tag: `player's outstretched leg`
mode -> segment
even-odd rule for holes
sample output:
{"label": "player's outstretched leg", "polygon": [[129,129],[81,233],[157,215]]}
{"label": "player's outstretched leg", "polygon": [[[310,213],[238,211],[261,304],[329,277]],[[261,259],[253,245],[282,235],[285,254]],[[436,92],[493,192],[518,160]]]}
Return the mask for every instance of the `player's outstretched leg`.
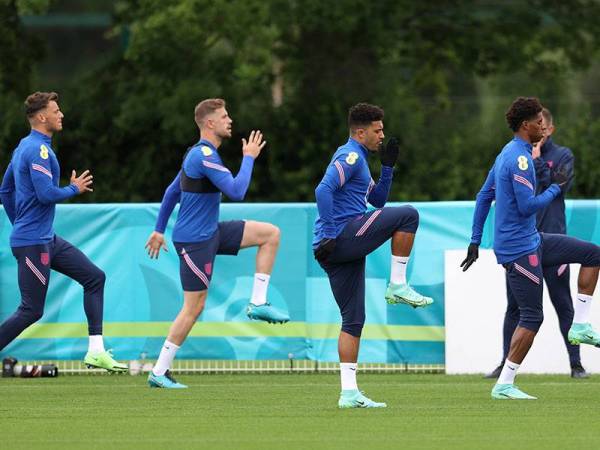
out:
{"label": "player's outstretched leg", "polygon": [[577,298],[574,303],[574,314],[573,323],[568,333],[568,339],[570,343],[574,345],[583,344],[589,344],[600,348],[600,334],[594,331],[589,321],[593,293],[597,284],[599,269],[598,267],[584,267],[582,266],[579,273]]}
{"label": "player's outstretched leg", "polygon": [[425,307],[433,303],[433,299],[422,295],[413,289],[408,283],[406,277],[406,271],[414,240],[415,234],[401,231],[396,231],[392,237],[392,254],[390,282],[386,291],[385,298],[389,304],[406,304],[415,308],[420,307]]}
{"label": "player's outstretched leg", "polygon": [[256,270],[251,298],[246,311],[248,318],[255,320],[259,320],[271,323],[287,323],[290,319],[288,313],[274,306],[267,301],[267,291],[270,281],[270,277],[279,245],[280,237],[280,232],[279,228],[269,223],[250,221],[246,221],[245,224],[240,248],[244,248],[258,246],[256,258]]}
{"label": "player's outstretched leg", "polygon": [[104,369],[110,372],[127,372],[127,366],[116,361],[113,357],[111,350],[105,350],[102,333],[103,320],[104,289],[106,277],[105,273],[90,260],[84,253],[67,241],[55,235],[53,253],[50,263],[51,268],[75,280],[83,287],[84,309],[88,324],[89,342],[88,351],[84,358],[84,363],[90,368],[97,368]]}

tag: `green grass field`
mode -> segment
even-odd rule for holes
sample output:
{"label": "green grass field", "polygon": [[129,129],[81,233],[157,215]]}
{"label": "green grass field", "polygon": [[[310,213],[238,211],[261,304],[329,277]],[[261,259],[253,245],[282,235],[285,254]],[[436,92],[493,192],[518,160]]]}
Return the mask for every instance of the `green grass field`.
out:
{"label": "green grass field", "polygon": [[178,449],[183,448],[228,449],[399,449],[541,449],[600,448],[600,377],[573,382],[566,376],[520,376],[519,385],[527,392],[540,397],[538,401],[492,401],[489,396],[491,383],[477,376],[361,374],[359,380],[362,389],[375,400],[386,401],[389,408],[381,410],[337,410],[337,398],[339,387],[337,374],[264,375],[198,375],[178,376],[179,380],[190,385],[188,390],[172,391],[147,388],[143,376],[64,376],[54,379],[0,379],[0,448],[12,449],[99,448],[119,449],[128,448]]}

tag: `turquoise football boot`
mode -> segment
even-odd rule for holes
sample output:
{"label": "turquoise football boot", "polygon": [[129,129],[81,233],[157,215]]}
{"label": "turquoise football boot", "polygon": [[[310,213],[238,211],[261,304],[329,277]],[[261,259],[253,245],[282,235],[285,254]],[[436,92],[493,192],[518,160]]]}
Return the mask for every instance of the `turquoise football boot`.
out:
{"label": "turquoise football boot", "polygon": [[434,303],[433,299],[420,294],[407,284],[397,284],[389,283],[385,296],[388,304],[406,304],[415,308],[420,307],[425,307]]}
{"label": "turquoise football boot", "polygon": [[126,364],[119,363],[113,359],[112,350],[107,351],[99,352],[92,353],[88,351],[84,359],[84,364],[89,368],[97,368],[104,369],[110,372],[126,372],[128,369]]}
{"label": "turquoise football boot", "polygon": [[573,323],[568,333],[568,339],[570,343],[574,345],[585,344],[593,345],[600,348],[600,334],[596,333],[592,328],[591,324],[587,323]]}
{"label": "turquoise football boot", "polygon": [[154,374],[151,370],[148,377],[148,383],[151,388],[157,388],[180,389],[184,389],[188,387],[188,386],[177,382],[172,376],[169,370],[167,370],[164,375],[160,376]]}
{"label": "turquoise football boot", "polygon": [[490,396],[494,399],[527,400],[534,400],[538,398],[529,395],[520,390],[518,387],[513,384],[496,384],[493,388]]}
{"label": "turquoise football boot", "polygon": [[340,396],[338,403],[338,407],[343,409],[348,408],[386,408],[387,404],[374,401],[365,396],[362,392],[357,389],[353,390],[342,390]]}
{"label": "turquoise football boot", "polygon": [[248,318],[255,320],[261,320],[270,323],[287,323],[290,319],[288,314],[276,308],[268,302],[262,305],[255,305],[251,303],[248,304],[246,311]]}

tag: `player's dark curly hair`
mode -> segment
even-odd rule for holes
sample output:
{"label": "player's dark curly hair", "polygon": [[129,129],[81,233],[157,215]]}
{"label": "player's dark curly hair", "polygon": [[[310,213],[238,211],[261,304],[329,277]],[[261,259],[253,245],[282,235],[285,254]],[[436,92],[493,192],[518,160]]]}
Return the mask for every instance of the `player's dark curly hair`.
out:
{"label": "player's dark curly hair", "polygon": [[529,120],[533,118],[542,111],[543,107],[539,100],[535,97],[518,97],[511,105],[505,115],[509,128],[515,132],[518,131],[523,121]]}
{"label": "player's dark curly hair", "polygon": [[384,110],[378,106],[365,103],[358,103],[350,108],[348,116],[348,125],[351,130],[361,127],[369,126],[373,122],[383,120],[384,116]]}

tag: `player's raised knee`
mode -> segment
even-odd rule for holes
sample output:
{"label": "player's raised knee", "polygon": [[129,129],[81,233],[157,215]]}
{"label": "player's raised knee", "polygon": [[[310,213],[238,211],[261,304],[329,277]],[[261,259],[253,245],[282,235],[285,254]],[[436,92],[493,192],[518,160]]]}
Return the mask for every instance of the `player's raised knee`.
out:
{"label": "player's raised knee", "polygon": [[355,337],[360,338],[362,333],[362,330],[364,326],[364,322],[360,323],[361,322],[357,323],[343,323],[341,329],[342,331]]}
{"label": "player's raised knee", "polygon": [[267,243],[273,245],[278,245],[280,240],[280,230],[277,226],[270,223],[264,222],[260,222],[258,226],[259,226],[258,237],[259,244]]}
{"label": "player's raised knee", "polygon": [[395,207],[393,208],[398,220],[398,231],[401,231],[415,233],[419,225],[419,213],[417,209],[410,205],[402,205],[404,206]]}
{"label": "player's raised knee", "polygon": [[407,205],[400,207],[403,209],[405,216],[407,220],[413,222],[417,225],[419,224],[419,213],[417,209],[411,205]]}
{"label": "player's raised knee", "polygon": [[104,271],[99,268],[95,266],[89,274],[88,278],[89,282],[85,285],[92,286],[104,286],[106,279],[106,275]]}
{"label": "player's raised knee", "polygon": [[279,227],[275,226],[276,225],[268,224],[270,225],[269,236],[270,236],[269,240],[273,243],[278,245],[280,241],[281,232]]}

